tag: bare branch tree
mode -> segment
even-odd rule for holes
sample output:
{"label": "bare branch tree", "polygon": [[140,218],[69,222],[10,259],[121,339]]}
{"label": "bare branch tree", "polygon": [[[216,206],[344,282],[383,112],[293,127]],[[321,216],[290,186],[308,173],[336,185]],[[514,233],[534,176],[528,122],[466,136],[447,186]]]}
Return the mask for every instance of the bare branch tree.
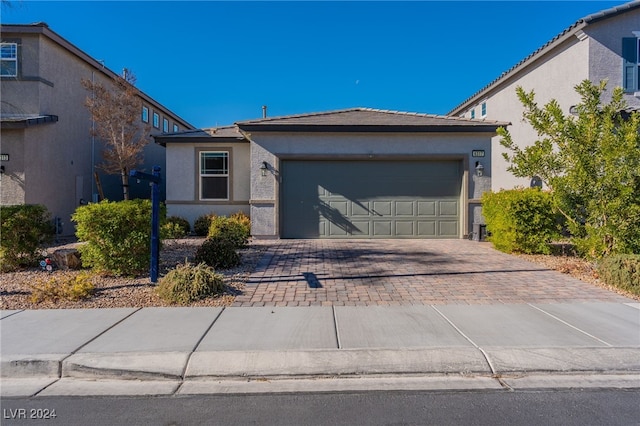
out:
{"label": "bare branch tree", "polygon": [[104,142],[103,156],[104,160],[98,167],[108,174],[120,174],[123,190],[123,199],[129,200],[129,172],[143,162],[143,149],[149,142],[149,133],[150,127],[142,124],[140,117],[142,102],[138,90],[134,87],[136,79],[132,72],[125,69],[122,77],[115,77],[113,84],[106,85],[86,79],[82,79],[82,84],[85,89],[90,92],[86,99],[85,103],[95,123],[95,128],[89,131]]}

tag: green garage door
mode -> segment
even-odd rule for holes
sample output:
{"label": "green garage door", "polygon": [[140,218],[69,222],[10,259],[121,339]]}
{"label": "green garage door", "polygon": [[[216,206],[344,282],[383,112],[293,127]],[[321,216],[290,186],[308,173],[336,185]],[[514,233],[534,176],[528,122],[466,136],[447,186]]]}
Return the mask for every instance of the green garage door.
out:
{"label": "green garage door", "polygon": [[460,234],[460,194],[462,169],[460,161],[296,161],[283,161],[281,169],[282,179],[280,196],[281,200],[281,234],[283,238],[458,238]]}

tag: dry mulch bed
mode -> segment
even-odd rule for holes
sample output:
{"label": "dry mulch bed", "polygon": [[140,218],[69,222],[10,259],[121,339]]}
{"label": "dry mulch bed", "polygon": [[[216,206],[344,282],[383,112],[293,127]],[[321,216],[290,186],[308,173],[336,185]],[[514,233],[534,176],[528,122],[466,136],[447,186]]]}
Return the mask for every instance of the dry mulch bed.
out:
{"label": "dry mulch bed", "polygon": [[[30,301],[31,289],[28,284],[40,280],[47,279],[49,273],[36,268],[28,270],[10,273],[0,273],[0,309],[91,308],[146,307],[172,306],[155,295],[154,289],[155,285],[151,284],[148,277],[127,278],[119,277],[93,276],[93,282],[96,287],[96,292],[90,299],[78,301],[59,300],[34,303]],[[224,276],[226,290],[224,294],[195,302],[188,306],[229,306],[233,304],[236,295],[243,291],[246,281],[269,246],[269,241],[252,241],[248,248],[241,250],[242,264],[234,269],[217,271]],[[570,275],[587,283],[599,286],[637,300],[640,298],[604,284],[598,278],[598,274],[593,263],[571,255],[516,255],[527,260]],[[194,259],[196,250],[205,238],[194,237],[182,239],[165,241],[161,251],[160,268],[161,276],[178,264]],[[81,271],[71,271],[73,275]],[[62,272],[54,270],[53,274]]]}
{"label": "dry mulch bed", "polygon": [[[151,284],[148,276],[132,278],[93,275],[92,281],[96,288],[94,295],[89,299],[77,301],[62,300],[34,303],[30,300],[31,288],[28,284],[49,278],[51,274],[59,274],[63,271],[45,272],[37,268],[9,273],[0,273],[0,309],[98,308],[149,307],[172,306],[154,293],[155,284]],[[241,250],[242,264],[236,268],[216,271],[223,275],[226,286],[226,292],[220,295],[195,302],[188,306],[229,306],[235,301],[235,296],[243,291],[247,279],[268,247],[268,242],[251,242],[248,248]],[[164,241],[160,256],[160,278],[178,264],[193,260],[197,249],[205,239],[194,237],[182,239]],[[64,247],[73,247],[74,243],[63,246],[52,247],[47,250]],[[65,271],[65,273],[80,274],[82,271]]]}

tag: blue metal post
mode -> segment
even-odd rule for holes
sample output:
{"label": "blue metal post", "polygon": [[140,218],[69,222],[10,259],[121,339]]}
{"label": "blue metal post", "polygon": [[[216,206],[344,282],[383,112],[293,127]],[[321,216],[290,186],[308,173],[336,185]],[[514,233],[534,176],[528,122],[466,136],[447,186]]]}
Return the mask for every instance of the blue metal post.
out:
{"label": "blue metal post", "polygon": [[150,280],[152,283],[156,283],[158,279],[160,243],[159,233],[160,205],[160,190],[159,185],[161,182],[161,177],[160,173],[161,169],[159,166],[153,166],[153,174],[148,174],[134,170],[130,171],[130,176],[137,179],[146,180],[151,182],[152,190],[151,198],[152,206],[151,231],[151,255],[150,276]]}
{"label": "blue metal post", "polygon": [[161,179],[160,174],[161,167],[157,166],[153,166],[153,175],[156,179],[152,180],[152,193],[151,200],[152,204],[151,239],[151,254],[150,279],[152,283],[156,283],[158,279],[159,265],[159,252],[160,244],[159,232],[160,200],[160,191],[159,184]]}

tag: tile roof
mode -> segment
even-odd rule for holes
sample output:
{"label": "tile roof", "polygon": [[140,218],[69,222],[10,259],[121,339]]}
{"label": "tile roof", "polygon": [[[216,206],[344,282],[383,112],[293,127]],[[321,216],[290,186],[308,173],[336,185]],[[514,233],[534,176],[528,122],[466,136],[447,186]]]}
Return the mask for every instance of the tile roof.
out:
{"label": "tile roof", "polygon": [[237,126],[233,125],[231,126],[216,127],[201,129],[184,131],[173,133],[169,133],[154,135],[155,143],[166,146],[166,143],[201,143],[206,142],[210,143],[229,142],[249,142],[239,130]]}
{"label": "tile roof", "polygon": [[454,131],[494,131],[498,127],[510,124],[503,122],[479,120],[437,115],[383,110],[368,108],[352,108],[340,110],[276,117],[271,117],[254,120],[242,121],[235,124],[243,131],[399,131],[441,131],[445,132]]}
{"label": "tile roof", "polygon": [[619,15],[640,7],[640,0],[636,0],[591,14],[578,20],[559,34],[515,65],[503,73],[498,77],[484,87],[451,110],[448,114],[453,115],[458,115],[474,101],[478,101],[480,97],[484,97],[486,92],[501,81],[525,66],[540,55],[550,49],[558,43],[574,35],[580,30],[590,24]]}

